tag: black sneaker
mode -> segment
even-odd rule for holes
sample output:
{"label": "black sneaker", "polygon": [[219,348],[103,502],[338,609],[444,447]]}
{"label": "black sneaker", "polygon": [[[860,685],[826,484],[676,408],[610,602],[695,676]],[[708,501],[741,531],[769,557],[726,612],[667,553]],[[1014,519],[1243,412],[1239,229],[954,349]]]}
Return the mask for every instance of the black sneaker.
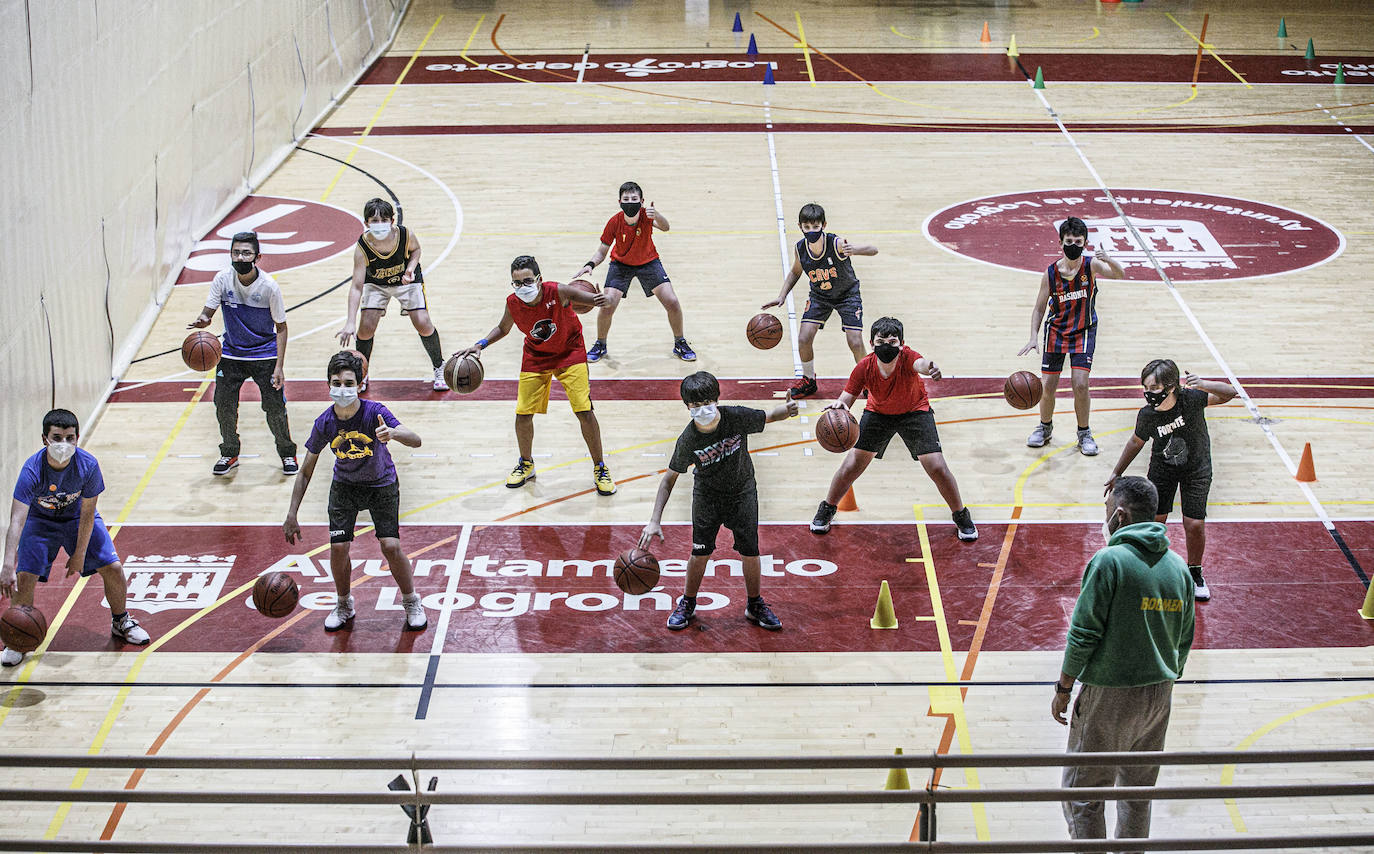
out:
{"label": "black sneaker", "polygon": [[678,603],[668,619],[666,624],[669,629],[675,631],[685,629],[694,617],[696,602],[695,597],[684,596],[680,598]]}
{"label": "black sneaker", "polygon": [[1201,566],[1188,566],[1194,584],[1195,594],[1195,600],[1201,602],[1205,602],[1210,600],[1210,590],[1203,577]]}
{"label": "black sneaker", "polygon": [[607,353],[607,345],[605,340],[597,339],[592,346],[587,352],[587,362],[594,363],[605,357]]}
{"label": "black sneaker", "polygon": [[810,531],[814,534],[822,535],[827,533],[830,529],[832,521],[837,511],[837,506],[826,501],[822,500],[810,525]]}
{"label": "black sneaker", "polygon": [[697,360],[697,355],[685,338],[677,338],[674,343],[673,354],[682,360],[690,362]]}
{"label": "black sneaker", "polygon": [[290,476],[298,474],[299,470],[299,465],[295,456],[284,456],[281,458],[282,464],[282,468],[284,475]]}
{"label": "black sneaker", "polygon": [[818,386],[815,378],[803,376],[795,381],[793,385],[789,388],[789,395],[791,399],[803,399],[817,394],[818,390]]}
{"label": "black sneaker", "polygon": [[747,621],[767,630],[776,631],[781,629],[781,623],[761,597],[748,601],[745,614]]}
{"label": "black sneaker", "polygon": [[957,535],[959,540],[969,542],[977,540],[979,535],[977,530],[972,521],[970,511],[966,507],[952,514],[952,518],[957,527]]}
{"label": "black sneaker", "polygon": [[227,474],[238,465],[238,455],[232,456],[221,456],[212,468],[212,474],[216,476],[223,476]]}

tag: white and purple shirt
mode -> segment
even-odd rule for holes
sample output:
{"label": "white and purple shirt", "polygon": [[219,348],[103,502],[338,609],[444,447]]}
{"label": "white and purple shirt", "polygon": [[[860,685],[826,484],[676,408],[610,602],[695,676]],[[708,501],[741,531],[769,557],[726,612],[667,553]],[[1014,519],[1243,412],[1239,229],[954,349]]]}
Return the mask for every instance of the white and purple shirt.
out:
{"label": "white and purple shirt", "polygon": [[286,322],[286,312],[281,289],[269,273],[258,269],[256,279],[249,285],[243,285],[232,267],[219,272],[212,281],[205,305],[209,309],[223,308],[225,330],[222,341],[223,357],[245,360],[269,360],[277,357],[275,324]]}

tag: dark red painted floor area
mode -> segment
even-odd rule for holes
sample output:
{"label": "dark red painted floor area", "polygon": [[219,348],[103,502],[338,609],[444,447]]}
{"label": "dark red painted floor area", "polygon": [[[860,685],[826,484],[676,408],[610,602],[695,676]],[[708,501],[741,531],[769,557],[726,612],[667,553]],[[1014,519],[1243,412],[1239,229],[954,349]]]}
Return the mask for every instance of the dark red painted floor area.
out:
{"label": "dark red painted floor area", "polygon": [[[305,544],[288,548],[277,527],[125,527],[116,540],[130,575],[131,611],[159,638],[228,592],[269,570],[294,572],[302,591],[302,607],[315,610],[264,647],[264,651],[431,651],[450,572],[459,574],[444,650],[451,652],[570,652],[895,651],[939,649],[932,608],[924,568],[905,559],[921,556],[915,524],[840,525],[821,538],[798,526],[763,525],[764,593],[785,624],[783,632],[767,633],[743,621],[743,580],[733,576],[727,535],[722,537],[714,570],[705,583],[697,627],[677,634],[663,627],[690,545],[687,526],[669,526],[666,544],[654,549],[664,563],[663,592],[628,598],[609,578],[609,557],[633,543],[639,526],[490,526],[473,529],[462,567],[451,565],[460,529],[452,526],[403,527],[403,542],[410,553],[439,542],[416,562],[417,586],[430,607],[430,630],[405,633],[397,592],[388,574],[356,587],[357,617],[352,631],[327,635],[321,626],[333,592],[319,553],[311,563],[302,555],[325,541],[323,528],[308,528]],[[1208,576],[1215,598],[1198,609],[1198,648],[1318,648],[1374,644],[1374,627],[1356,615],[1365,589],[1320,523],[1211,523]],[[983,647],[988,651],[1061,648],[1084,562],[1102,544],[1096,527],[1074,524],[1028,524],[1016,532]],[[947,523],[928,527],[951,642],[957,652],[969,649],[994,569],[1007,528],[984,524],[978,543],[960,544]],[[246,592],[189,625],[162,648],[168,651],[242,651],[281,624],[252,611]],[[88,586],[51,645],[54,650],[109,650],[108,616],[98,584]],[[874,631],[868,625],[882,580],[889,581],[900,626],[893,631]],[[368,533],[354,545],[355,573],[383,573],[375,539]],[[39,587],[38,606],[54,616],[71,586],[56,570],[53,583]],[[1348,537],[1366,553],[1374,542],[1374,523],[1344,523]],[[1170,533],[1180,549],[1183,531],[1174,525]]]}

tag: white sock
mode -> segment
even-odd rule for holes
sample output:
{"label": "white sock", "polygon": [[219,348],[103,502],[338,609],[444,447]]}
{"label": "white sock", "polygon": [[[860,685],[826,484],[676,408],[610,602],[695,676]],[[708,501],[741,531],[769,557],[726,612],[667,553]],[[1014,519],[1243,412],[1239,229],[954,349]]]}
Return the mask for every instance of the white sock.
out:
{"label": "white sock", "polygon": [[815,378],[814,358],[813,360],[805,361],[802,362],[802,372],[804,377]]}

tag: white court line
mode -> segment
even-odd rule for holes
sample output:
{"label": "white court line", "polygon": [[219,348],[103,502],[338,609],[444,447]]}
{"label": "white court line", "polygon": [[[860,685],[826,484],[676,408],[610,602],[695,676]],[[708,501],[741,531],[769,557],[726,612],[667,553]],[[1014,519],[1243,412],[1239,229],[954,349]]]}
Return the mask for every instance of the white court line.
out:
{"label": "white court line", "polygon": [[[786,231],[786,222],[783,208],[770,103],[766,98],[764,104],[765,126],[775,205],[776,219],[783,273],[784,277],[789,274],[792,267],[789,251],[789,243]],[[798,341],[799,331],[793,294],[790,290],[785,301],[794,365],[794,377],[802,377],[802,370]]]}
{"label": "white court line", "polygon": [[[174,521],[170,522],[130,521],[123,523],[123,527],[280,527],[281,522],[239,522],[226,526],[214,520],[199,521]],[[1065,525],[1086,525],[1099,532],[1103,519],[1099,515],[1091,518],[1077,519],[1029,519],[1025,518],[979,519],[979,524],[992,525],[1060,524]],[[529,521],[487,521],[476,523],[485,528],[498,527],[537,527],[572,528],[611,527],[621,523],[590,524],[585,522]],[[1217,518],[1209,516],[1206,523],[1213,524],[1321,523],[1322,519],[1310,516]],[[877,519],[837,520],[837,526],[872,526],[917,525],[910,517],[883,520]],[[441,528],[451,526],[443,523],[402,520],[399,524],[403,527]],[[760,526],[808,526],[811,519],[786,521],[759,521]],[[1374,516],[1336,516],[1337,521],[1356,522],[1374,522]],[[662,521],[664,527],[690,527],[690,521]],[[953,525],[952,520],[925,520],[925,525]],[[308,523],[323,528],[326,522]],[[638,522],[628,525],[637,528]],[[1177,527],[1179,522],[1170,522]]]}
{"label": "white court line", "polygon": [[[1321,109],[1338,125],[1342,127],[1349,133],[1353,134],[1353,130],[1337,117],[1328,109],[1318,102],[1316,106]],[[1372,145],[1361,136],[1357,134],[1353,137],[1373,153],[1374,151],[1374,145]]]}
{"label": "white court line", "polygon": [[1133,223],[1118,203],[1114,194],[1101,177],[1055,110],[1051,107],[1042,90],[1034,88],[1029,80],[1028,84],[1105,195],[1110,199],[1112,206],[1155,268],[1162,281],[1201,340],[1228,379],[1290,473],[1318,517],[1329,531],[1334,531],[1334,526],[1329,515],[1308,484],[1296,480],[1297,466],[1262,415],[1258,406],[1245,389],[1174,284],[1155,254],[1150,243],[1144,240]]}
{"label": "white court line", "polygon": [[588,42],[586,45],[581,63],[579,67],[576,83],[581,84],[584,80],[584,76],[588,60],[590,49],[590,45]]}
{"label": "white court line", "polygon": [[431,656],[437,656],[442,654],[463,564],[465,560],[471,533],[471,525],[465,523],[462,527],[453,558],[455,568],[450,569],[446,586],[441,602],[440,611],[431,649]]}

